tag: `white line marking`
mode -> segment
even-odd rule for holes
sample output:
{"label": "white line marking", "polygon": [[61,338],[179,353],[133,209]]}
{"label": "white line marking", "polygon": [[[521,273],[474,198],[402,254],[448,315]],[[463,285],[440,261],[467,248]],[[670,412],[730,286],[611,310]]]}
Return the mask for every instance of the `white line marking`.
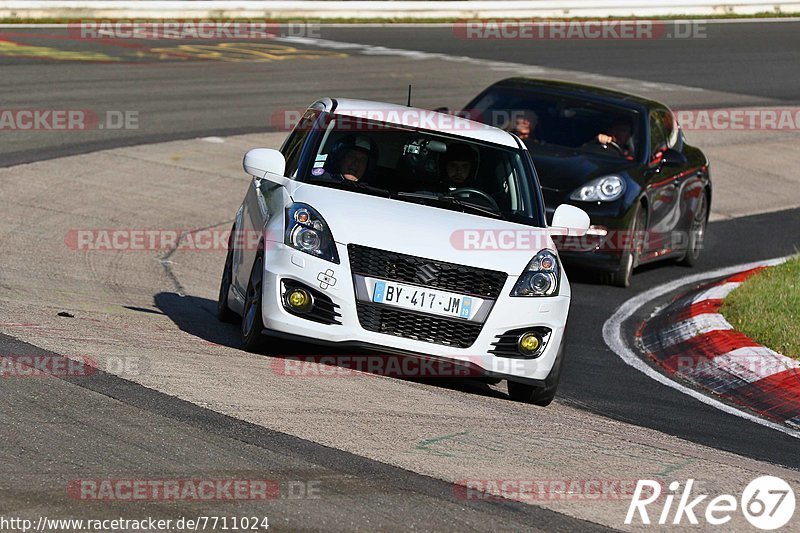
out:
{"label": "white line marking", "polygon": [[692,305],[706,300],[724,299],[736,288],[742,284],[739,282],[726,282],[726,283],[713,287],[699,294],[692,300]]}
{"label": "white line marking", "polygon": [[552,68],[543,66],[477,58],[439,53],[386,47],[368,44],[343,42],[317,38],[289,36],[291,37],[277,37],[272,41],[311,46],[336,50],[344,50],[370,56],[392,56],[418,60],[438,60],[476,65],[497,72],[509,72],[516,76],[530,76],[558,78],[573,78],[587,84],[599,84],[630,93],[654,91],[695,92],[706,92],[702,88],[658,82],[650,82],[628,78],[603,75],[586,72]]}
{"label": "white line marking", "polygon": [[623,338],[622,329],[623,323],[645,304],[652,300],[688,284],[733,274],[761,266],[773,266],[786,261],[790,256],[781,258],[729,267],[684,277],[646,291],[625,302],[603,325],[603,336],[606,343],[624,362],[656,381],[691,397],[705,404],[729,414],[736,416],[796,438],[800,438],[800,431],[794,430],[738,409],[676,382],[648,365],[636,355]]}
{"label": "white line marking", "polygon": [[736,377],[740,380],[748,383],[752,383],[773,375],[790,370],[800,368],[800,362],[773,351],[765,346],[739,348],[728,353],[713,358],[703,371],[703,375],[723,377],[727,375]]}
{"label": "white line marking", "polygon": [[734,328],[725,320],[723,316],[717,313],[704,313],[679,322],[674,323],[667,327],[659,333],[659,346],[666,348],[675,345],[701,335],[714,331],[729,330]]}

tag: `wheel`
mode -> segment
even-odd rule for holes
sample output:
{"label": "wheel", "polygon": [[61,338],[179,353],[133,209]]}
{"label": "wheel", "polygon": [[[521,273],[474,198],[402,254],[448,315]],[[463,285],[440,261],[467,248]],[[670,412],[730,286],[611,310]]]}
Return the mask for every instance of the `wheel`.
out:
{"label": "wheel", "polygon": [[630,286],[632,277],[633,268],[633,258],[631,253],[626,253],[623,258],[620,269],[611,273],[610,274],[610,284],[616,286],[626,288]]}
{"label": "wheel", "polygon": [[634,268],[638,265],[643,248],[644,240],[640,234],[646,230],[646,213],[640,204],[636,210],[631,228],[631,243],[628,249],[624,251],[620,267],[617,271],[610,273],[610,283],[615,286],[626,288],[630,286]]}
{"label": "wheel", "polygon": [[530,403],[539,406],[548,406],[554,399],[557,391],[560,379],[560,374],[563,361],[563,344],[557,355],[553,367],[545,380],[545,386],[541,387],[513,381],[509,380],[507,381],[509,396],[512,400],[524,403]]}
{"label": "wheel", "polygon": [[512,381],[507,381],[509,396],[512,400],[523,403],[529,403],[542,406],[546,406],[551,403],[555,395],[555,391],[549,394],[544,394],[544,388],[538,387],[523,383]]}
{"label": "wheel", "polygon": [[251,352],[255,352],[259,350],[263,343],[263,337],[262,333],[263,327],[262,312],[263,270],[264,258],[263,260],[263,249],[257,255],[251,272],[246,294],[245,299],[241,330],[242,334],[242,340],[244,349]]}
{"label": "wheel", "polygon": [[680,261],[681,264],[688,266],[694,266],[697,262],[702,251],[708,218],[708,202],[705,190],[701,193],[699,210],[695,215],[690,229],[686,255]]}
{"label": "wheel", "polygon": [[228,323],[233,323],[240,317],[231,310],[228,305],[228,296],[232,281],[232,270],[233,250],[232,248],[233,236],[232,232],[228,244],[228,250],[220,284],[216,313],[219,320]]}

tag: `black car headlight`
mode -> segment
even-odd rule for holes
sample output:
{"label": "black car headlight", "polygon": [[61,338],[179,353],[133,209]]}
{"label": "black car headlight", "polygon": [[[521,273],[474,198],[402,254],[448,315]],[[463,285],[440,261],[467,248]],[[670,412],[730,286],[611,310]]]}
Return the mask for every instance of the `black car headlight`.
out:
{"label": "black car headlight", "polygon": [[332,234],[325,221],[317,211],[305,203],[294,203],[286,208],[286,228],[284,238],[284,243],[289,246],[298,250],[334,263],[339,264],[340,260]]}
{"label": "black car headlight", "polygon": [[571,193],[569,197],[571,200],[584,201],[596,201],[609,202],[618,199],[625,191],[625,181],[622,177],[615,175],[610,175],[592,180],[582,186]]}
{"label": "black car headlight", "polygon": [[560,269],[558,260],[555,252],[546,249],[539,252],[529,263],[518,279],[510,295],[513,297],[522,297],[553,296],[558,294],[560,277]]}

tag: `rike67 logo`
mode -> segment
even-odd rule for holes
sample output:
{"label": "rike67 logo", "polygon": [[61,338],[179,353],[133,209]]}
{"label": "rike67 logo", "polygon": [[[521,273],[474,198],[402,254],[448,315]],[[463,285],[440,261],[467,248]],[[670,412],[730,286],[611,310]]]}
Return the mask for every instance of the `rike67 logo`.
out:
{"label": "rike67 logo", "polygon": [[663,499],[663,507],[659,510],[662,487],[659,482],[651,480],[638,480],[624,523],[629,525],[637,521],[647,525],[653,523],[678,525],[687,523],[697,525],[699,516],[711,525],[723,525],[729,522],[738,508],[752,526],[762,530],[775,530],[789,523],[795,511],[795,495],[790,485],[782,479],[774,476],[761,476],[751,481],[745,488],[739,500],[733,495],[723,494],[708,500],[709,494],[693,494],[694,479],[688,479],[682,489],[680,482],[674,481],[668,485],[668,492]]}

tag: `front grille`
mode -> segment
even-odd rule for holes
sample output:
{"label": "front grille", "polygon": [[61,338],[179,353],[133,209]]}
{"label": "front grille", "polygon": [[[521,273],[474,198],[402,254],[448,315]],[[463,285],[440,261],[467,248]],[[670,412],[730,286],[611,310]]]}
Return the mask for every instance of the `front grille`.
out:
{"label": "front grille", "polygon": [[497,299],[507,278],[507,273],[455,264],[350,244],[348,248],[352,273],[382,279],[435,288],[488,299]]}
{"label": "front grille", "polygon": [[432,343],[460,348],[468,348],[474,343],[482,328],[482,324],[470,322],[464,320],[443,318],[410,311],[393,309],[385,306],[361,302],[357,302],[357,312],[360,324],[366,330]]}

